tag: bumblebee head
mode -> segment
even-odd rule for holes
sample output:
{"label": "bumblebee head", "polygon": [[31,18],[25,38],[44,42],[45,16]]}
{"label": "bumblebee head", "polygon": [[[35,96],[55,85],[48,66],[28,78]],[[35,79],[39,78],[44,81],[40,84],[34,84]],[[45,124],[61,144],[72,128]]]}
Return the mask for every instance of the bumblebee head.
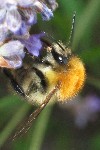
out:
{"label": "bumblebee head", "polygon": [[67,45],[65,43],[65,45],[60,41],[56,41],[53,37],[46,34],[48,37],[55,41],[55,42],[50,45],[52,45],[51,48],[52,48],[51,52],[53,56],[57,63],[62,65],[66,65],[71,56],[71,50],[73,38],[74,31],[75,25],[75,20],[76,12],[74,12],[72,22],[71,30],[69,38],[69,42],[68,40]]}
{"label": "bumblebee head", "polygon": [[60,41],[57,43],[53,43],[52,46],[52,51],[51,51],[54,58],[58,64],[62,65],[66,65],[68,61],[71,56],[71,49],[70,48],[66,48],[64,44]]}

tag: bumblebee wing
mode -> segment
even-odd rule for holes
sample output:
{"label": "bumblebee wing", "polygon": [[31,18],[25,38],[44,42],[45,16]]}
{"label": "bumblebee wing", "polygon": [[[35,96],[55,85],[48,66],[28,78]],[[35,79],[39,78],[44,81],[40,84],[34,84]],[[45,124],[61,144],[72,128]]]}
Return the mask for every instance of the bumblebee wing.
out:
{"label": "bumblebee wing", "polygon": [[31,126],[32,123],[37,117],[45,107],[48,103],[51,98],[56,92],[58,88],[58,85],[54,87],[54,88],[48,95],[42,104],[31,114],[25,122],[25,125],[20,127],[20,129],[13,135],[15,136],[12,136],[10,140],[14,140],[18,137],[19,137],[28,131]]}

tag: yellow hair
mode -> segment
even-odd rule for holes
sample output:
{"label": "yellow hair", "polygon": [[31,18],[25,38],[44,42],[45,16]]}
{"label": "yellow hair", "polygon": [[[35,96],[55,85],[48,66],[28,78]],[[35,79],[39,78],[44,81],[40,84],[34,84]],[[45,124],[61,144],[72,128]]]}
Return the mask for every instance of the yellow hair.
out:
{"label": "yellow hair", "polygon": [[60,83],[60,86],[58,94],[59,98],[59,101],[63,101],[71,98],[75,96],[79,91],[83,87],[86,75],[85,74],[85,70],[84,66],[82,62],[78,57],[74,56],[69,60],[69,61],[66,67],[66,69],[65,69],[59,73],[59,77],[58,79]]}

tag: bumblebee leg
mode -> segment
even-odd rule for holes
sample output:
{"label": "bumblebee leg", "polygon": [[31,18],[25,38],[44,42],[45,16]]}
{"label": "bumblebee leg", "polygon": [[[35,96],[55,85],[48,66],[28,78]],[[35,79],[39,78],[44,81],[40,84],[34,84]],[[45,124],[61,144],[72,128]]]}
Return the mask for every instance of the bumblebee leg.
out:
{"label": "bumblebee leg", "polygon": [[6,76],[10,81],[13,88],[16,92],[17,93],[22,96],[25,97],[25,94],[22,88],[17,82],[14,78],[10,71],[7,69],[3,69],[3,71]]}

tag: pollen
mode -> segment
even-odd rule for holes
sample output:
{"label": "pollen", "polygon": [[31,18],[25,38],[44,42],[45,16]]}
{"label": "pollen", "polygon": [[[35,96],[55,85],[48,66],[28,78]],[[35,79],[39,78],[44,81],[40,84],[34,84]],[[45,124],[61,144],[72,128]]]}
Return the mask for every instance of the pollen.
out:
{"label": "pollen", "polygon": [[68,99],[70,99],[76,95],[77,95],[77,94],[82,88],[84,84],[85,79],[86,77],[85,70],[84,66],[82,62],[78,57],[74,56],[72,57],[71,57],[67,65],[63,71],[61,71],[60,75],[59,73],[59,77],[60,87],[58,93],[59,101],[64,101]]}

